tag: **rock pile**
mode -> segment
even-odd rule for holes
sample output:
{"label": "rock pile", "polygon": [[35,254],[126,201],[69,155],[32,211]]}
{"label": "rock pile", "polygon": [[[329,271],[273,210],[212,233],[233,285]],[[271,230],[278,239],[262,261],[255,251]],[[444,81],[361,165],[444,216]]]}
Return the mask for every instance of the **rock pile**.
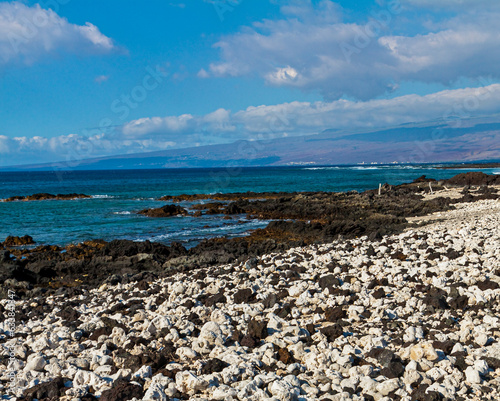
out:
{"label": "rock pile", "polygon": [[[264,400],[273,401],[346,400],[500,400],[500,201],[484,200],[472,204],[458,204],[454,210],[435,215],[436,222],[384,237],[376,242],[363,237],[295,248],[238,262],[176,273],[168,277],[158,278],[144,274],[140,281],[124,283],[111,280],[95,289],[76,288],[73,295],[68,294],[17,300],[14,309],[17,325],[14,339],[10,337],[7,322],[0,323],[0,390],[19,399],[100,400]],[[1,300],[0,313],[8,313],[8,300]],[[9,372],[16,371],[16,379],[11,387]],[[9,360],[9,351],[16,357]]]}

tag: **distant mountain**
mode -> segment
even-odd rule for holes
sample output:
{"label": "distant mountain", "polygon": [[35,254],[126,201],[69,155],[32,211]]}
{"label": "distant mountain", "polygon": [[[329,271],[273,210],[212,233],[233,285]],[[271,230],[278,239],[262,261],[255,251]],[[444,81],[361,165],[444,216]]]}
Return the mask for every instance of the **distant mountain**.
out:
{"label": "distant mountain", "polygon": [[88,159],[70,163],[65,162],[9,167],[1,170],[50,170],[55,169],[68,170],[180,168],[200,167],[263,166],[292,165],[320,165],[368,163],[409,163],[456,162],[487,160],[500,160],[500,117],[489,117],[454,121],[450,123],[436,121],[423,124],[408,124],[390,128],[348,132],[335,130],[328,130],[315,135],[283,138],[259,141],[239,141],[229,144],[204,146],[154,152]]}

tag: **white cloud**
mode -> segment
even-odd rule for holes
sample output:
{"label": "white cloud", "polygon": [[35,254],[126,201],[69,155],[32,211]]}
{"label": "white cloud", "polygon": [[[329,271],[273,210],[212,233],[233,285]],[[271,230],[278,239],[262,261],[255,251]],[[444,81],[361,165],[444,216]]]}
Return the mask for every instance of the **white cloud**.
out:
{"label": "white cloud", "polygon": [[201,130],[208,132],[236,132],[236,127],[233,122],[230,110],[221,108],[217,110],[204,116],[200,119],[201,123]]}
{"label": "white cloud", "polygon": [[279,137],[315,134],[327,129],[337,129],[349,132],[394,126],[402,124],[441,120],[453,127],[464,127],[468,118],[500,113],[500,84],[490,84],[483,87],[447,90],[425,96],[409,95],[388,99],[369,100],[364,102],[343,100],[314,102],[293,102],[274,105],[263,105],[233,112],[222,108],[202,116],[189,115],[145,118],[132,121],[111,132],[103,132],[90,136],[75,134],[59,136],[54,138],[32,137],[11,138],[0,134],[0,164],[7,165],[23,159],[35,162],[60,160],[69,161],[101,156],[152,151],[201,145],[230,143],[242,139],[250,140],[267,139]]}
{"label": "white cloud", "polygon": [[[461,77],[500,76],[497,67],[500,60],[500,29],[497,21],[489,16],[482,16],[473,21],[468,21],[461,18],[448,22],[443,30],[425,35],[418,35],[413,37],[395,36],[388,36],[378,39],[381,44],[391,50],[392,55],[398,60],[397,71],[402,79],[430,82],[439,82],[445,84],[456,81]],[[499,18],[500,14],[495,14],[495,18]]]}
{"label": "white cloud", "polygon": [[42,8],[37,4],[31,7],[25,5],[19,2],[0,2],[0,65],[15,63],[31,64],[43,57],[49,56],[60,53],[93,54],[103,54],[118,50],[111,39],[101,33],[97,27],[88,22],[82,26],[69,23],[66,19],[59,16],[52,10]]}
{"label": "white cloud", "polygon": [[120,133],[126,138],[137,139],[139,138],[144,139],[148,138],[157,140],[162,138],[175,140],[179,145],[188,146],[193,143],[203,142],[208,143],[221,143],[232,137],[228,135],[237,131],[230,110],[219,109],[203,116],[195,116],[188,114],[178,116],[174,116],[143,118],[129,122],[120,129]]}
{"label": "white cloud", "polygon": [[266,79],[269,82],[278,85],[284,84],[283,85],[289,84],[295,81],[299,78],[299,73],[293,68],[289,66],[283,68],[277,68],[274,72],[267,74]]}
{"label": "white cloud", "polygon": [[[464,78],[476,78],[482,76],[500,77],[500,71],[497,67],[500,61],[500,14],[492,7],[462,14],[433,24],[433,31],[411,36],[390,35],[391,28],[395,27],[398,18],[410,18],[412,14],[404,15],[403,9],[391,7],[390,2],[377,12],[365,23],[350,23],[344,22],[337,6],[329,0],[324,0],[315,6],[308,2],[295,2],[282,8],[283,20],[265,20],[234,34],[223,37],[214,46],[220,50],[220,60],[209,65],[208,72],[203,69],[203,78],[208,74],[216,77],[258,75],[270,85],[295,87],[307,90],[320,91],[326,99],[338,99],[345,95],[365,100],[390,92],[401,82],[408,81],[449,84]],[[484,0],[485,5],[493,2]],[[461,0],[464,4],[472,1]]]}
{"label": "white cloud", "polygon": [[[9,142],[12,140],[8,137],[4,135],[0,135],[0,155],[2,155],[9,154],[10,152]],[[1,157],[0,160],[1,162]]]}
{"label": "white cloud", "polygon": [[134,137],[157,133],[162,134],[168,133],[169,134],[180,134],[187,133],[196,127],[195,118],[189,114],[185,114],[180,116],[170,116],[162,118],[158,117],[137,119],[124,125],[122,132],[126,137]]}
{"label": "white cloud", "polygon": [[362,102],[339,100],[331,102],[294,102],[271,106],[251,107],[233,114],[233,121],[237,124],[244,125],[247,135],[272,131],[279,134],[303,135],[317,133],[330,128],[348,130],[357,129],[378,128],[416,122],[423,122],[435,119],[442,119],[455,125],[457,120],[485,114],[500,112],[500,84],[494,84],[481,88],[471,88],[455,90],[448,90],[424,96],[414,95],[408,95],[391,99],[373,100]]}
{"label": "white cloud", "polygon": [[0,165],[4,166],[24,163],[63,162],[65,167],[76,165],[78,160],[102,156],[136,153],[154,150],[163,150],[176,146],[176,141],[169,140],[136,137],[127,139],[124,135],[106,134],[102,133],[91,136],[86,136],[78,134],[63,135],[51,138],[35,137],[20,137],[10,138],[4,135],[0,135]]}

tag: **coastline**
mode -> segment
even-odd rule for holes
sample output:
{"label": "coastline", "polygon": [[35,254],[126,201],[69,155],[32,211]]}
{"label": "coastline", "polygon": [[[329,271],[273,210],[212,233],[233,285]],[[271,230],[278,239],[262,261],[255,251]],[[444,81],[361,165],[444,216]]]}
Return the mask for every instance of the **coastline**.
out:
{"label": "coastline", "polygon": [[[54,199],[24,202],[17,201],[1,203],[5,218],[0,228],[0,241],[10,235],[17,236],[31,235],[38,245],[56,245],[62,247],[94,239],[101,239],[109,242],[115,239],[158,242],[167,245],[177,241],[187,248],[197,245],[204,239],[226,236],[233,237],[246,235],[256,228],[264,228],[268,223],[257,219],[248,220],[243,216],[228,216],[206,213],[200,209],[202,216],[194,218],[194,210],[185,218],[157,220],[137,215],[137,211],[154,208],[175,202],[167,199],[160,201],[165,195],[194,194],[213,194],[222,193],[226,198],[214,201],[223,203],[237,200],[227,200],[228,193],[245,193],[250,190],[260,194],[281,191],[280,198],[292,193],[348,192],[353,191],[364,192],[385,183],[395,186],[409,182],[423,175],[443,182],[464,170],[437,170],[433,166],[387,167],[354,167],[350,168],[328,167],[311,170],[307,168],[243,169],[236,175],[228,176],[226,170],[163,170],[115,172],[69,172],[60,177],[54,173],[1,174],[0,198],[23,197],[46,193],[50,195],[80,193],[88,195],[89,199],[59,200]],[[179,206],[190,209],[191,204],[213,202],[208,199],[179,201]],[[495,171],[484,170],[490,174]]]}
{"label": "coastline", "polygon": [[[57,296],[16,302],[16,309],[27,321],[18,329],[16,351],[19,360],[18,395],[38,381],[42,382],[23,394],[29,398],[55,393],[62,400],[101,394],[101,400],[119,399],[120,391],[140,399],[162,399],[221,400],[228,396],[238,399],[314,400],[319,399],[386,399],[439,400],[441,394],[450,399],[498,399],[500,358],[498,308],[500,273],[498,269],[500,231],[497,224],[500,214],[500,201],[485,200],[470,204],[457,204],[458,209],[442,213],[443,220],[372,242],[365,237],[297,248],[256,258],[236,266],[226,265],[185,273],[178,273],[169,278],[114,285],[106,284],[75,297]],[[65,377],[66,388],[58,376]]]}
{"label": "coastline", "polygon": [[[75,270],[66,272],[73,281],[44,286],[20,280],[3,283],[2,289],[16,292],[12,300],[2,299],[2,313],[14,312],[16,325],[11,339],[7,319],[1,325],[4,349],[12,350],[14,360],[2,356],[2,392],[9,393],[10,372],[15,372],[15,394],[26,399],[43,398],[99,400],[139,399],[222,400],[229,396],[241,400],[355,400],[372,399],[381,400],[498,399],[500,382],[500,330],[498,300],[500,296],[500,228],[500,199],[479,199],[494,195],[495,189],[447,189],[436,184],[434,191],[414,200],[436,206],[418,210],[419,217],[406,217],[408,224],[397,224],[396,232],[371,238],[356,235],[276,250],[252,256],[243,252],[244,258],[226,263],[215,262],[186,268],[176,264],[155,266],[168,248],[170,261],[186,257],[179,248],[150,244],[149,248],[125,248],[123,243],[93,243],[73,248],[75,258],[60,266]],[[424,179],[411,185],[392,188],[380,201],[388,203],[415,198],[410,188],[429,188]],[[106,270],[92,286],[86,273],[77,269],[95,262],[120,267],[121,277]],[[54,249],[38,254],[37,280],[47,278],[53,265],[47,257]],[[21,273],[3,251],[2,267],[10,265],[12,275]],[[115,250],[115,255],[94,254],[94,248]],[[456,203],[437,201],[453,191]],[[208,253],[220,251],[213,243],[207,249]]]}
{"label": "coastline", "polygon": [[[161,225],[180,214],[190,215],[189,220],[197,219],[196,215],[218,215],[221,221],[228,219],[254,221],[266,222],[264,228],[255,229],[249,235],[232,238],[219,237],[204,240],[190,249],[174,242],[168,245],[146,241],[117,240],[107,241],[96,239],[66,246],[35,244],[30,236],[8,238],[1,247],[0,272],[3,277],[2,294],[9,288],[17,291],[18,296],[27,298],[62,293],[72,294],[82,288],[89,290],[105,282],[122,283],[141,280],[145,274],[158,278],[184,271],[230,263],[236,264],[266,254],[285,251],[292,247],[331,242],[339,238],[350,239],[366,236],[371,240],[379,240],[385,235],[400,233],[411,224],[408,219],[452,209],[456,203],[499,198],[500,177],[476,172],[462,173],[443,182],[422,176],[409,183],[393,186],[386,183],[377,190],[341,192],[247,193],[212,195],[217,202],[207,202],[207,195],[183,195],[161,198],[172,203],[151,209],[137,211],[143,218]],[[187,197],[190,201],[199,202],[190,205],[189,210],[177,205]]]}
{"label": "coastline", "polygon": [[449,165],[442,166],[438,167],[435,168],[440,169],[448,169],[465,168],[470,169],[475,168],[479,169],[490,168],[499,168],[500,166],[500,162],[493,162],[475,163],[472,162],[468,163],[449,163]]}

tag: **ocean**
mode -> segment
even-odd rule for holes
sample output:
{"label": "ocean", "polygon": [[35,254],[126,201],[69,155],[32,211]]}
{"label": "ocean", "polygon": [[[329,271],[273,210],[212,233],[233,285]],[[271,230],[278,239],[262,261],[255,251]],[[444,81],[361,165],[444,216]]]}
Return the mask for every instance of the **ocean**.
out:
{"label": "ocean", "polygon": [[[438,169],[439,165],[387,166],[359,166],[307,167],[301,166],[289,167],[136,170],[92,171],[0,172],[0,199],[18,195],[29,195],[42,192],[55,194],[80,193],[91,195],[91,199],[62,201],[54,200],[23,202],[0,202],[0,242],[10,235],[21,236],[30,234],[38,244],[66,245],[92,239],[128,239],[136,241],[147,240],[164,243],[179,242],[188,247],[192,247],[204,239],[221,236],[230,237],[246,235],[255,229],[265,227],[268,222],[248,219],[244,216],[237,216],[230,220],[224,220],[223,216],[209,215],[194,217],[151,218],[135,214],[141,209],[159,207],[167,203],[156,200],[161,196],[168,195],[207,193],[293,191],[361,191],[378,187],[379,183],[399,184],[409,182],[422,175],[437,179],[446,179],[464,171],[477,171],[477,169],[460,169],[448,170]],[[500,173],[498,169],[480,169],[486,173]],[[189,206],[189,202],[183,202],[181,206]]]}

